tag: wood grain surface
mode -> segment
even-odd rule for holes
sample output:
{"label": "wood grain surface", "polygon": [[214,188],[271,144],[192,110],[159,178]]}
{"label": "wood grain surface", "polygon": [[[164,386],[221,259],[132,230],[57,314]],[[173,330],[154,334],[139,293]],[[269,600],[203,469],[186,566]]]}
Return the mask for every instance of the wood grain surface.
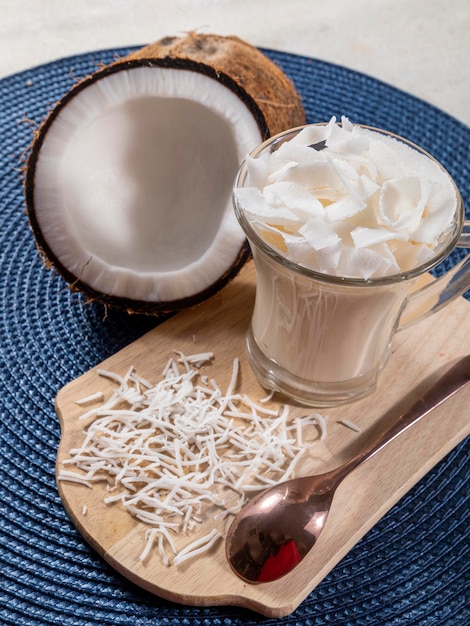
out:
{"label": "wood grain surface", "polygon": [[[427,472],[470,432],[469,409],[470,391],[467,387],[429,415],[348,477],[338,490],[326,528],[315,547],[295,570],[279,581],[256,585],[246,584],[232,572],[225,559],[223,542],[219,541],[209,553],[176,566],[164,566],[156,552],[143,563],[138,558],[145,544],[145,524],[135,521],[120,505],[104,505],[105,489],[100,483],[91,488],[58,480],[58,488],[65,507],[74,523],[83,536],[111,566],[134,583],[164,598],[189,605],[239,605],[269,616],[280,617],[291,613],[325,576],[388,510]],[[246,359],[245,339],[255,295],[255,277],[253,264],[249,262],[236,279],[217,295],[199,306],[178,314],[61,389],[56,399],[56,409],[61,422],[62,436],[57,456],[57,471],[61,470],[71,448],[82,444],[86,423],[77,417],[84,411],[75,400],[113,385],[96,374],[99,367],[124,374],[132,364],[139,374],[155,383],[160,380],[163,367],[176,348],[186,354],[208,351],[215,352],[214,362],[205,369],[223,388],[228,385],[234,357],[239,357],[241,365],[240,389],[256,400],[266,395],[254,377]],[[378,429],[382,428],[416,395],[415,386],[425,379],[428,384],[436,372],[455,358],[470,353],[469,303],[461,297],[442,311],[396,335],[391,358],[382,375],[377,390],[368,397],[345,406],[320,410],[327,419],[328,434],[325,440],[315,442],[308,459],[297,473],[323,472],[344,462]],[[181,538],[181,546],[212,528],[212,522],[203,523],[199,534]],[[339,422],[347,418],[362,428],[359,434]],[[309,409],[292,406],[292,415],[305,415]]]}

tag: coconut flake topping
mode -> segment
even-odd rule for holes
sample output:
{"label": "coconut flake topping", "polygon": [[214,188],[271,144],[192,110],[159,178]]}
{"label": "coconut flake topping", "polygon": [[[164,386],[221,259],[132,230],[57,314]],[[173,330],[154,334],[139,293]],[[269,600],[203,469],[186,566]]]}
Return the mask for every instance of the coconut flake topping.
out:
{"label": "coconut flake topping", "polygon": [[[108,504],[119,503],[136,519],[148,525],[145,546],[139,558],[145,561],[155,544],[164,564],[178,564],[211,548],[223,535],[220,525],[241,509],[249,493],[258,491],[292,476],[298,461],[308,447],[305,443],[326,435],[325,419],[316,413],[289,420],[289,406],[269,408],[269,396],[256,402],[236,390],[239,374],[239,361],[234,359],[232,374],[227,390],[223,393],[216,381],[201,373],[200,368],[213,360],[213,353],[203,353],[187,356],[177,351],[164,368],[162,379],[155,386],[139,376],[132,366],[123,377],[113,372],[98,370],[99,374],[117,385],[110,397],[80,417],[88,422],[82,446],[70,451],[70,458],[63,461],[64,467],[75,466],[76,470],[62,469],[58,475],[59,480],[75,482],[91,488],[95,482],[106,482],[109,494],[104,501]],[[178,550],[174,537],[195,532],[210,521],[214,527]]]}
{"label": "coconut flake topping", "polygon": [[[438,164],[399,140],[352,124],[344,116],[340,126],[333,117],[327,125],[308,126],[272,153],[262,152],[257,158],[247,157],[247,186],[235,190],[237,200],[253,227],[266,242],[281,254],[304,267],[332,275],[365,279],[390,275],[406,271],[432,259],[442,239],[453,223],[457,204],[456,192],[450,178]],[[313,147],[323,141],[324,148]]]}

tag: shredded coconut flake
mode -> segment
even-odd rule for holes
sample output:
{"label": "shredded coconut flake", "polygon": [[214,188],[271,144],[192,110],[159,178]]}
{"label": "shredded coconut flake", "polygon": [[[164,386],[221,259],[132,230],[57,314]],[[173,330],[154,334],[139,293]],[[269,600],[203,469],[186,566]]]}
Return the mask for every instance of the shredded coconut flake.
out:
{"label": "shredded coconut flake", "polygon": [[194,541],[188,545],[177,554],[173,562],[177,565],[190,558],[192,558],[210,549],[223,535],[214,528],[210,533],[199,539]]}
{"label": "shredded coconut flake", "polygon": [[358,425],[351,421],[346,419],[341,419],[343,420],[339,420],[339,423],[347,427],[356,432],[361,432],[361,428]]}
{"label": "shredded coconut flake", "polygon": [[103,400],[104,396],[102,392],[101,391],[96,393],[95,393],[80,399],[76,400],[75,403],[80,406]]}
{"label": "shredded coconut flake", "polygon": [[[107,505],[121,506],[136,519],[149,526],[140,558],[144,562],[155,550],[165,565],[178,564],[211,548],[223,535],[216,522],[237,513],[247,500],[247,494],[264,489],[292,476],[299,460],[309,446],[304,446],[304,438],[312,440],[311,432],[318,428],[322,439],[326,434],[325,420],[318,413],[290,420],[288,405],[274,408],[268,405],[271,395],[257,402],[238,392],[239,361],[235,358],[227,390],[223,393],[216,381],[200,373],[199,368],[215,359],[213,353],[200,353],[187,356],[176,350],[163,369],[162,379],[154,385],[137,374],[132,366],[124,375],[100,369],[98,374],[112,382],[115,387],[110,396],[99,405],[85,412],[80,418],[89,421],[81,447],[70,450],[70,457],[62,462],[65,467],[75,466],[76,471],[62,469],[58,474],[59,480],[77,482],[91,488],[94,482],[106,482],[108,492],[104,500]],[[178,551],[173,537],[189,534],[207,525],[211,519],[215,527],[207,534]]]}

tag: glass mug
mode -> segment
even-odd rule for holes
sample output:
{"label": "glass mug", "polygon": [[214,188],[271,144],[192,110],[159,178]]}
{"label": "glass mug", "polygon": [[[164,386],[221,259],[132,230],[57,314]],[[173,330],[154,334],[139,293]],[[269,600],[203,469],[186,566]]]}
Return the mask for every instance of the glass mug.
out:
{"label": "glass mug", "polygon": [[[461,195],[451,179],[456,191],[457,207],[454,223],[433,258],[424,264],[395,275],[367,279],[338,277],[305,268],[286,258],[269,245],[253,228],[234,192],[233,202],[236,216],[248,239],[256,269],[256,295],[254,309],[246,340],[249,362],[257,378],[266,389],[278,391],[304,405],[322,407],[351,402],[375,390],[379,375],[391,354],[391,343],[395,332],[437,311],[470,288],[470,254],[441,277],[418,289],[411,291],[417,279],[444,260],[455,247],[470,248],[470,222],[466,221]],[[304,126],[286,131],[267,140],[250,153],[252,158],[274,151],[301,131]],[[420,148],[407,140],[382,130],[371,128],[369,130],[398,139],[437,163],[435,159]],[[235,190],[247,185],[247,166],[244,160],[235,180]]]}

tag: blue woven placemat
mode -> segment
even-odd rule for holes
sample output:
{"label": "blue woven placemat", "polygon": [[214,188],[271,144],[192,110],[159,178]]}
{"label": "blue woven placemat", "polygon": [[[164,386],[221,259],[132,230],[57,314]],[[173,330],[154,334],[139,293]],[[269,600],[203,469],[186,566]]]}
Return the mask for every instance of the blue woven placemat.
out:
{"label": "blue woven placemat", "polygon": [[[245,626],[249,625],[344,626],[463,626],[469,624],[469,495],[468,442],[460,444],[412,490],[352,550],[290,617],[272,620],[234,607],[185,607],[154,597],[129,583],[102,561],[75,530],[61,503],[55,484],[55,460],[60,434],[54,407],[55,395],[61,387],[155,326],[154,319],[111,311],[105,316],[102,306],[86,303],[80,294],[72,294],[60,278],[41,264],[25,214],[21,170],[35,123],[41,122],[47,111],[78,79],[129,49],[96,52],[60,60],[0,80],[0,429],[0,624],[19,626],[99,626],[106,625],[159,626]],[[328,120],[331,115],[347,115],[352,121],[386,128],[417,142],[438,158],[453,176],[461,190],[466,206],[470,208],[470,129],[448,115],[418,99],[367,76],[318,60],[272,51],[265,51],[293,80],[302,95],[309,122]],[[454,263],[464,252],[454,252],[449,262]]]}

